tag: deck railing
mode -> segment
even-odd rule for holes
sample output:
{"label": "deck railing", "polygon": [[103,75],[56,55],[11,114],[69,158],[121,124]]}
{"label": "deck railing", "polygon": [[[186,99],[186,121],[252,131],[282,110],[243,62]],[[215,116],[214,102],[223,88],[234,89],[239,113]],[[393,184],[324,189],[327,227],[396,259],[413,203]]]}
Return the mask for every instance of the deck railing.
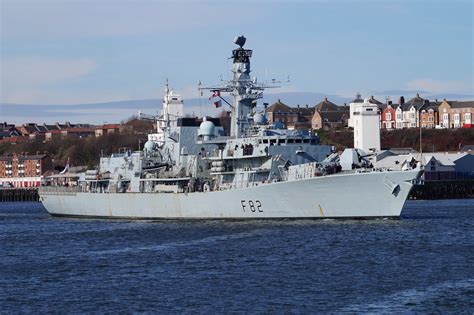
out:
{"label": "deck railing", "polygon": [[82,191],[81,187],[77,186],[42,186],[38,189],[39,194],[60,194],[69,195],[77,193]]}

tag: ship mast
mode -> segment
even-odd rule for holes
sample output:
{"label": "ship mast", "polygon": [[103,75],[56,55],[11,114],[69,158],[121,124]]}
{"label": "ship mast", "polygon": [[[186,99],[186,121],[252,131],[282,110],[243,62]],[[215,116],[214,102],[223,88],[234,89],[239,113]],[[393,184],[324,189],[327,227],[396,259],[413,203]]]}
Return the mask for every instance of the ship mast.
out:
{"label": "ship mast", "polygon": [[234,39],[234,43],[240,47],[235,49],[232,52],[233,65],[232,68],[233,77],[231,81],[228,81],[219,86],[198,88],[202,90],[209,90],[215,92],[227,92],[231,94],[232,98],[232,104],[230,104],[218,94],[224,102],[230,105],[231,109],[231,122],[230,135],[237,138],[246,136],[249,128],[253,123],[252,114],[253,116],[253,109],[256,105],[256,100],[263,97],[263,91],[265,88],[276,87],[257,83],[255,78],[253,81],[250,76],[251,69],[250,62],[252,55],[252,50],[243,48],[247,39],[243,36],[239,36]]}
{"label": "ship mast", "polygon": [[158,127],[158,132],[162,132],[168,128],[169,124],[169,101],[170,91],[168,81],[168,79],[166,79],[165,93],[163,101],[162,112],[162,120],[159,122]]}
{"label": "ship mast", "polygon": [[233,102],[231,120],[231,136],[234,136],[238,138],[244,135],[249,126],[249,119],[252,113],[252,101],[261,97],[261,93],[252,93],[252,81],[250,77],[251,68],[250,65],[250,59],[252,55],[252,50],[242,48],[247,40],[244,36],[239,36],[233,42],[240,47],[232,51],[233,64],[232,68],[233,76],[233,92],[232,90]]}

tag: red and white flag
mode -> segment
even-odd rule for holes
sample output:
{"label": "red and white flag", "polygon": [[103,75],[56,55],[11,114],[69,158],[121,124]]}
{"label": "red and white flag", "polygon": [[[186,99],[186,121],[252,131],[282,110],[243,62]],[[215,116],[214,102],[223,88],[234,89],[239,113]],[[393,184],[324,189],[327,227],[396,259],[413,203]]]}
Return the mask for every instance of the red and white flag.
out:
{"label": "red and white flag", "polygon": [[[215,107],[218,108],[222,106],[222,102],[220,98],[220,91],[216,90],[217,91],[213,91],[213,93],[209,98],[209,100],[213,100],[214,98],[214,102],[213,102]],[[218,98],[217,100],[215,99]]]}

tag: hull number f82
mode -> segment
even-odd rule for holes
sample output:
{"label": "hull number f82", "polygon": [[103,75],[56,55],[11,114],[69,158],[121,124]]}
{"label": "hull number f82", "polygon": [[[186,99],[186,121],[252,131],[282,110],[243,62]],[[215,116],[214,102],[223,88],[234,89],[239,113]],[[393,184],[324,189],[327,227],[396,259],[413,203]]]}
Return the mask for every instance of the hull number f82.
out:
{"label": "hull number f82", "polygon": [[254,200],[241,200],[241,202],[242,210],[245,212],[249,210],[252,212],[263,212],[263,210],[261,202],[258,200],[252,201]]}

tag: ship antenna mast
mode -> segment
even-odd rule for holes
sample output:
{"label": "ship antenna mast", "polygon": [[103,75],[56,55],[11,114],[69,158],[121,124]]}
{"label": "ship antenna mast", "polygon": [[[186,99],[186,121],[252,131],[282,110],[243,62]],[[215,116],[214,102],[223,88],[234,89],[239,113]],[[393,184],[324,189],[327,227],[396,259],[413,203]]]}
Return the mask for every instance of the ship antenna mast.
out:
{"label": "ship antenna mast", "polygon": [[[247,39],[243,36],[238,36],[234,39],[234,43],[239,47],[232,51],[232,79],[229,81],[225,81],[218,86],[208,87],[201,87],[200,89],[208,90],[214,93],[212,97],[217,96],[231,107],[231,125],[230,136],[238,138],[246,135],[253,124],[253,109],[257,100],[263,97],[263,93],[264,89],[278,87],[274,85],[259,84],[256,80],[252,80],[250,76],[251,69],[250,64],[250,60],[253,50],[243,48]],[[221,92],[231,93],[232,97],[232,105],[220,96]]]}

